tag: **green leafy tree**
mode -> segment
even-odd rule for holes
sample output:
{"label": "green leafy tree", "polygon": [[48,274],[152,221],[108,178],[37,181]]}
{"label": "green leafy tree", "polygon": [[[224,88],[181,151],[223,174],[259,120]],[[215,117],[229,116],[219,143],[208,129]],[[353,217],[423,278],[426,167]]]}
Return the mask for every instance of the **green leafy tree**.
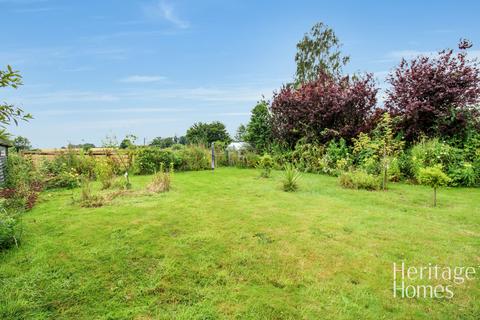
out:
{"label": "green leafy tree", "polygon": [[240,124],[240,125],[237,129],[235,137],[236,142],[237,141],[244,141],[246,133],[246,126],[242,124]]}
{"label": "green leafy tree", "polygon": [[[27,121],[33,117],[28,113],[26,113],[21,109],[11,104],[5,103],[0,103],[0,138],[6,139],[8,135],[6,131],[6,127],[13,123],[17,126],[19,120]],[[0,70],[0,88],[10,87],[16,89],[22,84],[22,78],[18,71],[13,70],[11,66],[8,65],[6,70]]]}
{"label": "green leafy tree", "polygon": [[178,143],[175,141],[178,140],[177,137],[165,137],[167,138],[156,137],[151,141],[150,146],[153,146],[161,148],[166,148],[171,147],[174,143]]}
{"label": "green leafy tree", "polygon": [[27,137],[17,136],[13,141],[13,143],[14,147],[17,152],[19,151],[30,150],[32,147],[30,142]]}
{"label": "green leafy tree", "polygon": [[272,144],[273,139],[271,123],[271,115],[270,115],[268,102],[264,100],[260,100],[257,104],[252,110],[250,120],[246,128],[246,132],[244,136],[244,140],[252,145],[259,153],[263,153],[269,150]]}
{"label": "green leafy tree", "polygon": [[218,121],[215,121],[211,123],[205,123],[201,122],[195,123],[187,130],[186,137],[189,143],[194,144],[198,144],[209,145],[213,142],[217,142],[218,141],[226,143],[232,142],[224,124]]}
{"label": "green leafy tree", "polygon": [[130,148],[135,146],[135,141],[136,143],[137,138],[135,135],[129,134],[123,139],[119,146],[120,149],[125,149]]}
{"label": "green leafy tree", "polygon": [[295,59],[297,65],[296,78],[296,85],[302,84],[316,80],[320,72],[324,72],[333,76],[341,75],[342,67],[347,64],[349,60],[349,56],[343,56],[340,50],[341,44],[339,40],[332,29],[321,22],[313,26],[309,33],[306,33],[301,41],[297,45],[297,51]]}
{"label": "green leafy tree", "polygon": [[418,175],[418,180],[421,184],[426,185],[432,187],[434,192],[433,199],[434,208],[437,203],[437,188],[447,185],[451,180],[442,170],[438,165],[433,167],[420,168]]}

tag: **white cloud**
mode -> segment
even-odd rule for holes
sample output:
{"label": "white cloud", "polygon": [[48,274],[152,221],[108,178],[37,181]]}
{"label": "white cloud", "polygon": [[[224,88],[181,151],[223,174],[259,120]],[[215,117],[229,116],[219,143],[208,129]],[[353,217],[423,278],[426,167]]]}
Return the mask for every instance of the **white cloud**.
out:
{"label": "white cloud", "polygon": [[119,80],[120,82],[131,83],[148,83],[161,81],[166,79],[166,77],[160,76],[137,75],[136,75],[132,75],[121,79]]}
{"label": "white cloud", "polygon": [[148,16],[153,17],[159,17],[164,20],[173,24],[176,28],[183,29],[187,29],[190,25],[188,21],[180,18],[175,12],[173,5],[164,1],[159,1],[155,6],[149,6],[145,8],[145,12]]}

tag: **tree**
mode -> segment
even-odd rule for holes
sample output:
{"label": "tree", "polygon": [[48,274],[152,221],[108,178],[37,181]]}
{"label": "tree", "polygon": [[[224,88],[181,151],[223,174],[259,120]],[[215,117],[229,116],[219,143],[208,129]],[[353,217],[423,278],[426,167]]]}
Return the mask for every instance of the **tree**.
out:
{"label": "tree", "polygon": [[[5,130],[7,126],[13,122],[17,126],[19,120],[27,121],[33,117],[28,113],[26,113],[21,109],[10,104],[6,103],[0,104],[0,138],[6,139],[8,135]],[[11,66],[8,65],[6,70],[0,70],[0,88],[5,87],[10,87],[16,89],[21,85],[22,85],[21,76],[18,71],[14,71]]]}
{"label": "tree", "polygon": [[175,137],[165,137],[167,138],[156,137],[151,141],[150,146],[153,146],[161,148],[167,148],[172,146],[178,139]]}
{"label": "tree", "polygon": [[128,134],[122,141],[119,146],[120,149],[125,149],[130,148],[135,146],[135,143],[137,139],[136,135]]}
{"label": "tree", "polygon": [[417,177],[420,183],[428,186],[432,187],[434,191],[433,200],[434,208],[438,202],[436,197],[437,193],[437,188],[447,185],[451,180],[442,170],[441,167],[436,166],[434,167],[429,167],[420,169]]}
{"label": "tree", "polygon": [[264,100],[260,100],[255,107],[251,110],[251,117],[249,122],[246,128],[246,133],[244,137],[245,141],[249,143],[260,153],[266,152],[270,149],[272,142],[273,138],[272,137],[271,116],[269,110],[269,103]]}
{"label": "tree", "polygon": [[26,137],[18,136],[13,140],[13,143],[14,147],[17,152],[19,151],[30,150],[32,146],[30,142]]}
{"label": "tree", "polygon": [[313,26],[309,33],[306,33],[301,41],[297,45],[297,51],[295,59],[297,65],[296,78],[296,84],[303,84],[317,79],[320,72],[326,73],[335,76],[339,76],[343,66],[347,64],[349,60],[349,56],[343,56],[340,50],[341,46],[340,42],[333,30],[321,22]]}
{"label": "tree", "polygon": [[395,116],[400,116],[401,120],[399,126],[408,142],[417,141],[421,136],[436,137],[455,137],[463,139],[466,133],[472,126],[478,129],[480,112],[478,108],[480,101],[480,70],[479,65],[476,61],[468,59],[466,51],[472,44],[463,39],[459,45],[460,52],[456,54],[451,50],[440,51],[437,57],[420,56],[410,61],[403,59],[398,67],[390,75],[387,80],[391,84],[391,88],[387,91],[387,97],[385,103],[386,108]]}
{"label": "tree", "polygon": [[200,144],[209,145],[213,142],[220,141],[226,143],[232,142],[224,124],[218,121],[215,121],[211,123],[205,123],[201,122],[195,123],[187,130],[186,137],[189,143],[194,144]]}
{"label": "tree", "polygon": [[299,139],[303,138],[308,142],[327,142],[334,138],[343,138],[348,141],[359,134],[368,125],[370,116],[375,110],[377,89],[372,75],[350,77],[346,76],[338,78],[321,71],[318,79],[305,84],[297,89],[285,85],[278,93],[274,93],[274,97],[271,108],[273,131],[276,139],[292,148]]}
{"label": "tree", "polygon": [[237,129],[236,134],[234,139],[237,141],[243,141],[245,140],[246,130],[246,126],[242,124],[240,124],[240,125]]}

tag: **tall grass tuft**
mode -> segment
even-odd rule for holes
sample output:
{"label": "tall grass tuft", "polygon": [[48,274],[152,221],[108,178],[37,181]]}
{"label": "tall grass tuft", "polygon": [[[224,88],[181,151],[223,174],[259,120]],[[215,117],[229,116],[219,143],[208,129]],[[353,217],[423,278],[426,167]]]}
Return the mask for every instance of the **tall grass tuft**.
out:
{"label": "tall grass tuft", "polygon": [[293,164],[289,163],[285,164],[285,168],[283,180],[283,190],[287,192],[293,192],[297,190],[298,190],[298,182],[301,176],[300,172],[297,169]]}
{"label": "tall grass tuft", "polygon": [[148,186],[147,188],[150,192],[159,193],[167,192],[170,190],[171,186],[172,179],[174,172],[174,166],[171,162],[169,170],[164,170],[163,164],[161,164],[160,169],[157,173],[154,174],[152,181]]}

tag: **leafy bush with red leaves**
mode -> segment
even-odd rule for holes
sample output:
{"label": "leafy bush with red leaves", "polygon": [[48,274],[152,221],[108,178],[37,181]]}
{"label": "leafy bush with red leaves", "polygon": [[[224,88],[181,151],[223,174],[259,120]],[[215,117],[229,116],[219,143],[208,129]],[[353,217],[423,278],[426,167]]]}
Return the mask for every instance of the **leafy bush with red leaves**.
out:
{"label": "leafy bush with red leaves", "polygon": [[[408,142],[417,141],[421,136],[436,137],[448,137],[463,140],[467,132],[473,128],[478,128],[478,120],[480,113],[478,107],[480,100],[480,69],[478,63],[474,60],[469,60],[465,50],[455,54],[452,50],[444,50],[435,57],[420,56],[410,61],[402,60],[400,64],[387,79],[391,86],[387,93],[385,104],[386,108],[395,116],[401,116],[399,127],[403,132]],[[468,49],[472,45],[464,41],[459,44],[460,49]]]}
{"label": "leafy bush with red leaves", "polygon": [[275,93],[271,107],[273,130],[276,138],[281,142],[293,147],[297,141],[303,138],[308,141],[324,143],[334,138],[343,138],[349,140],[357,135],[368,123],[368,118],[375,111],[377,89],[372,74],[367,74],[360,77],[334,77],[325,73],[320,73],[317,80],[305,84],[296,89],[290,86],[284,86],[279,92]]}

